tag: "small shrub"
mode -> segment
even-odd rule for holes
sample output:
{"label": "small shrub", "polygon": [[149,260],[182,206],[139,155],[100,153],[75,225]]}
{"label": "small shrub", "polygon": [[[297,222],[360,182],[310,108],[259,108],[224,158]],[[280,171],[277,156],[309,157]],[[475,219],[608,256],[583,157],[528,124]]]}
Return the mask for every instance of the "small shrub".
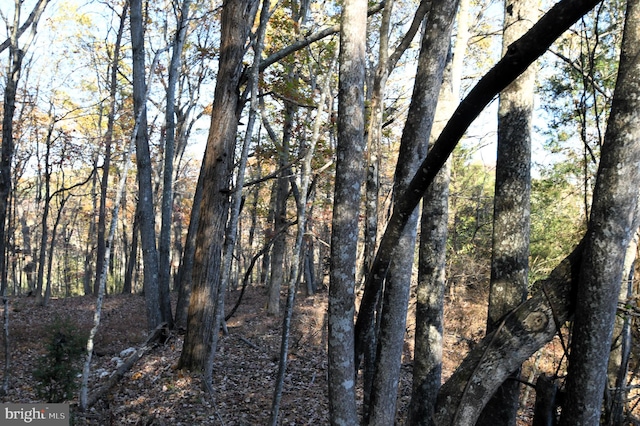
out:
{"label": "small shrub", "polygon": [[51,326],[47,340],[46,353],[39,359],[33,375],[37,383],[36,388],[38,397],[52,403],[58,403],[72,398],[77,387],[76,379],[80,370],[79,366],[86,343],[86,337],[78,332],[79,327],[68,319],[56,319]]}

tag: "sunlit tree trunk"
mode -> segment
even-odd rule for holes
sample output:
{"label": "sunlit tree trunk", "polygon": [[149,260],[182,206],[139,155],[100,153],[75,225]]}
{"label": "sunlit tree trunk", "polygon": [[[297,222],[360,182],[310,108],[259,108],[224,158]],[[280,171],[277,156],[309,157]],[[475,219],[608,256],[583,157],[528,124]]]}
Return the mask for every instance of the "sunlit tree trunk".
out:
{"label": "sunlit tree trunk", "polygon": [[[433,412],[438,392],[441,385],[444,300],[447,238],[448,232],[448,215],[450,168],[450,161],[447,161],[425,193],[422,206],[418,263],[418,281],[416,291],[416,320],[412,396],[407,424],[414,425],[433,425]],[[468,28],[469,0],[462,0],[459,5],[456,36],[453,57],[449,57],[448,64],[444,74],[437,108],[431,133],[431,144],[440,132],[451,115],[459,100],[459,91],[462,67],[468,41]]]}
{"label": "sunlit tree trunk", "polygon": [[[531,67],[500,93],[498,117],[498,138],[496,165],[491,271],[487,327],[488,332],[495,329],[504,315],[517,306],[526,298],[528,287],[528,273],[531,177],[531,145],[535,67]],[[519,399],[518,370],[498,390],[481,415],[478,424],[483,426],[502,425],[515,425]],[[538,0],[506,0],[504,6],[503,55],[507,52],[509,46],[530,28],[537,18]]]}
{"label": "sunlit tree trunk", "polygon": [[257,9],[258,0],[244,0],[242,1],[225,1],[222,8],[220,57],[211,120],[211,124],[201,174],[203,187],[201,208],[195,242],[195,250],[191,294],[187,322],[187,330],[179,364],[181,368],[204,371],[208,362],[213,362],[209,355],[215,354],[219,325],[215,319],[221,316],[216,314],[218,297],[225,296],[219,294],[222,248],[229,208],[230,179],[234,164],[234,155],[239,109],[239,83],[247,38],[252,27]]}
{"label": "sunlit tree trunk", "polygon": [[332,425],[358,425],[358,417],[356,409],[354,351],[354,313],[358,219],[360,208],[362,179],[364,170],[364,152],[366,143],[364,137],[364,87],[366,62],[365,53],[367,21],[367,0],[346,0],[342,10],[339,67],[338,120],[338,135],[330,259],[330,276],[328,318],[328,369],[330,421]]}
{"label": "sunlit tree trunk", "polygon": [[[426,16],[416,77],[411,103],[402,136],[394,184],[394,196],[399,197],[406,189],[409,182],[426,153],[450,43],[451,33],[457,7],[457,0],[445,0],[432,3],[431,10]],[[385,284],[376,362],[372,386],[369,424],[382,425],[393,424],[396,412],[397,390],[406,325],[406,319],[414,260],[418,213],[417,208],[411,215],[393,254]]]}
{"label": "sunlit tree trunk", "polygon": [[617,81],[606,131],[596,183],[580,276],[580,284],[577,295],[576,310],[566,386],[567,397],[562,407],[561,425],[598,425],[607,377],[607,366],[623,269],[625,253],[635,230],[634,220],[637,214],[638,188],[640,184],[640,1],[628,0]]}

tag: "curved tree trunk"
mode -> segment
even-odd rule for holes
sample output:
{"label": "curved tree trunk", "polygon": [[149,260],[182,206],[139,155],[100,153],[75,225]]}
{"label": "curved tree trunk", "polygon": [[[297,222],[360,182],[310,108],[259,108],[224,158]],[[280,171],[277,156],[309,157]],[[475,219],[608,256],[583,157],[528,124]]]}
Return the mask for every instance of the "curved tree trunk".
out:
{"label": "curved tree trunk", "polygon": [[599,425],[607,374],[607,365],[621,282],[625,253],[636,228],[638,189],[640,185],[640,0],[628,0],[626,18],[617,81],[606,131],[596,183],[581,270],[580,283],[577,294],[576,310],[566,386],[567,398],[563,405],[561,425]]}
{"label": "curved tree trunk", "polygon": [[[457,0],[434,1],[426,18],[414,89],[406,123],[403,131],[395,177],[394,188],[395,197],[403,194],[418,166],[426,155],[447,56],[450,45],[451,33],[457,7]],[[376,362],[371,391],[371,401],[369,409],[370,424],[383,425],[392,424],[395,418],[398,383],[406,325],[406,319],[413,266],[418,218],[417,208],[411,215],[394,251],[386,280],[380,324],[380,334],[376,352]],[[365,364],[365,379],[369,366]]]}

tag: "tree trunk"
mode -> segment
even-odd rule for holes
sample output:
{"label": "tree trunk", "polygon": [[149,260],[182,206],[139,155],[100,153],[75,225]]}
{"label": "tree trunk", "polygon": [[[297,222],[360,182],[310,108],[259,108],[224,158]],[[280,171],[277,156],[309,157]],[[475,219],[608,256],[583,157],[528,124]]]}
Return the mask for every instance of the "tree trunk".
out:
{"label": "tree trunk", "polygon": [[55,121],[50,108],[49,122],[45,141],[46,147],[44,161],[44,194],[42,197],[44,200],[44,205],[42,209],[41,224],[41,230],[40,248],[37,265],[36,295],[36,304],[43,304],[43,295],[44,275],[46,264],[46,254],[48,243],[49,233],[48,220],[49,216],[51,199],[50,194],[51,167],[50,160],[51,142]]}
{"label": "tree trunk", "polygon": [[104,137],[105,148],[102,169],[102,174],[100,182],[100,194],[98,216],[96,250],[96,274],[93,289],[93,293],[97,296],[99,288],[99,282],[104,260],[104,256],[106,249],[106,216],[107,192],[109,184],[111,157],[111,144],[113,140],[113,132],[115,121],[118,81],[120,54],[120,50],[126,19],[128,4],[124,4],[120,20],[110,66],[109,99],[109,110],[107,120],[107,128]]}
{"label": "tree trunk", "polygon": [[136,159],[138,183],[138,209],[140,216],[140,240],[142,249],[144,270],[143,286],[145,295],[147,318],[147,328],[151,330],[156,328],[161,322],[167,322],[166,313],[165,301],[160,299],[160,295],[158,279],[159,264],[156,246],[155,215],[154,211],[151,162],[147,132],[146,104],[145,59],[143,17],[141,0],[131,0],[130,13],[132,47],[134,111],[142,116],[136,137]]}
{"label": "tree trunk", "polygon": [[137,262],[139,235],[139,216],[136,209],[134,216],[134,220],[131,233],[131,245],[129,249],[129,253],[125,267],[125,272],[123,288],[122,292],[125,294],[132,294],[134,286],[133,279],[135,266]]}
{"label": "tree trunk", "polygon": [[[614,332],[608,364],[608,373],[607,388],[605,394],[605,417],[603,422],[607,425],[614,426],[623,424],[625,407],[628,395],[627,381],[632,345],[632,317],[626,309],[627,304],[633,297],[633,285],[639,235],[637,231],[626,251],[623,270],[623,277],[618,302],[619,307],[614,326]],[[620,310],[621,304],[624,308]]]}
{"label": "tree trunk", "polygon": [[[438,392],[441,385],[443,320],[447,237],[448,233],[448,213],[450,170],[450,161],[447,161],[442,169],[436,176],[433,183],[425,193],[422,206],[418,269],[418,280],[416,292],[416,319],[412,398],[408,420],[409,425],[430,425],[433,421],[433,412]],[[459,6],[455,50],[445,71],[430,139],[432,144],[453,111],[459,99],[459,81],[468,39],[468,0],[462,0]],[[452,58],[461,59],[454,62]]]}
{"label": "tree trunk", "polygon": [[561,425],[598,425],[607,376],[607,365],[622,275],[625,252],[634,232],[638,192],[640,184],[640,1],[628,0],[617,81],[606,131],[591,209],[590,226],[587,234],[576,304],[576,310],[566,386],[567,397],[563,405]]}
{"label": "tree trunk", "polygon": [[358,213],[360,209],[362,178],[364,170],[363,156],[365,147],[364,130],[364,88],[366,61],[365,53],[367,18],[367,0],[345,0],[342,13],[339,64],[338,121],[338,137],[331,240],[328,321],[328,374],[330,421],[332,425],[354,426],[358,424],[355,393],[355,368],[353,354],[354,335],[353,328],[358,228]]}
{"label": "tree trunk", "polygon": [[[411,178],[426,154],[442,80],[454,20],[457,7],[457,0],[435,1],[426,17],[418,66],[411,103],[402,136],[394,185],[394,197],[403,194]],[[380,324],[380,335],[376,353],[376,362],[371,391],[371,404],[369,408],[370,424],[381,425],[393,424],[395,418],[398,383],[406,325],[406,318],[414,259],[418,214],[417,208],[411,215],[394,251],[386,280]],[[365,365],[365,379],[369,366]]]}
{"label": "tree trunk", "polygon": [[186,329],[191,292],[194,262],[196,238],[203,194],[203,174],[201,169],[196,186],[194,197],[190,214],[190,219],[183,251],[175,281],[175,285],[178,289],[178,299],[176,303],[176,309],[174,325],[177,328]]}
{"label": "tree trunk", "polygon": [[[501,92],[499,99],[496,170],[490,288],[487,324],[487,332],[493,331],[503,316],[525,300],[528,292],[528,274],[531,178],[531,143],[535,71],[533,65]],[[478,422],[478,426],[491,426],[496,424],[514,426],[519,403],[519,369],[498,390],[483,412]],[[537,18],[538,0],[504,0],[503,54],[507,53],[509,46],[526,32]]]}
{"label": "tree trunk", "polygon": [[205,370],[207,363],[213,361],[209,356],[215,353],[219,326],[215,318],[221,318],[216,313],[218,297],[224,297],[218,292],[220,283],[222,247],[229,208],[230,178],[234,163],[235,140],[238,125],[239,105],[239,85],[246,42],[253,24],[258,2],[254,0],[232,1],[226,0],[222,6],[220,59],[211,118],[211,124],[201,174],[203,185],[202,199],[196,237],[191,294],[187,322],[187,329],[179,366],[191,370]]}
{"label": "tree trunk", "polygon": [[183,0],[180,10],[175,37],[173,41],[167,89],[165,120],[166,126],[165,139],[161,223],[158,252],[159,256],[159,291],[162,309],[168,309],[162,315],[169,327],[173,329],[173,318],[169,299],[170,291],[171,267],[171,229],[173,214],[174,190],[173,192],[176,130],[175,115],[175,95],[177,82],[180,71],[181,58],[187,30],[190,4],[190,0]]}
{"label": "tree trunk", "polygon": [[282,144],[279,151],[278,164],[281,170],[278,177],[275,187],[274,226],[274,232],[277,236],[271,251],[270,279],[269,280],[269,294],[267,306],[267,312],[271,315],[278,315],[280,311],[280,304],[281,288],[285,275],[284,269],[284,264],[286,245],[286,235],[279,231],[287,226],[286,213],[286,206],[289,190],[289,181],[288,176],[291,172],[290,168],[285,166],[289,163],[289,147],[292,134],[293,120],[295,108],[291,103],[287,103],[285,107]]}

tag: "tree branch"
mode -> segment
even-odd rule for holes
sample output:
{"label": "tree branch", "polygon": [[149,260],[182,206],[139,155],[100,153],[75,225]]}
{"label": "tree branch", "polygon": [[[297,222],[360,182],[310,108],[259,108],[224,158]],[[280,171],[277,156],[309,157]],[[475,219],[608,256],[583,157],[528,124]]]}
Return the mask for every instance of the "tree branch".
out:
{"label": "tree branch", "polygon": [[[377,300],[390,263],[391,256],[399,240],[408,219],[419,203],[423,195],[467,129],[491,100],[528,68],[537,59],[543,54],[560,35],[597,4],[601,0],[562,0],[555,5],[526,33],[519,39],[510,45],[504,57],[487,73],[481,79],[460,104],[445,127],[405,191],[399,198],[382,238],[373,264],[367,278],[361,306],[374,306]],[[368,325],[372,323],[373,310],[361,308],[355,326],[355,348],[356,363],[359,364],[363,345],[367,339]]]}

